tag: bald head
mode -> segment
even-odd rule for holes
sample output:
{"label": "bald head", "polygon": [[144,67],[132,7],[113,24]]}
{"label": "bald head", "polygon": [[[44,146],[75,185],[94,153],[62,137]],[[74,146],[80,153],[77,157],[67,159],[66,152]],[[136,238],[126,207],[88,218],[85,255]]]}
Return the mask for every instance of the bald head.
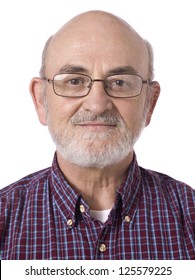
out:
{"label": "bald head", "polygon": [[122,19],[110,13],[102,11],[89,11],[78,15],[72,19],[68,22],[64,24],[60,30],[56,32],[57,33],[53,36],[53,40],[54,38],[59,36],[65,32],[69,33],[69,32],[73,33],[79,30],[82,32],[80,33],[86,32],[90,35],[88,36],[93,36],[95,31],[95,33],[103,32],[109,30],[110,32],[114,31],[115,32],[121,32],[121,28],[122,29],[128,33],[129,33],[133,34],[141,39],[141,38],[131,26],[126,22]]}
{"label": "bald head", "polygon": [[101,56],[101,47],[104,52],[107,51],[108,55],[111,49],[118,49],[118,54],[127,51],[131,52],[131,56],[135,55],[134,52],[139,52],[140,63],[144,63],[147,70],[149,79],[153,79],[153,52],[150,44],[145,40],[126,22],[113,14],[101,11],[90,11],[76,16],[64,25],[52,36],[48,40],[43,51],[42,60],[42,65],[40,71],[40,76],[44,76],[46,72],[46,69],[52,67],[54,59],[56,60],[57,55],[64,49],[73,49],[79,53],[79,51],[84,52],[86,45],[91,51],[98,52]]}

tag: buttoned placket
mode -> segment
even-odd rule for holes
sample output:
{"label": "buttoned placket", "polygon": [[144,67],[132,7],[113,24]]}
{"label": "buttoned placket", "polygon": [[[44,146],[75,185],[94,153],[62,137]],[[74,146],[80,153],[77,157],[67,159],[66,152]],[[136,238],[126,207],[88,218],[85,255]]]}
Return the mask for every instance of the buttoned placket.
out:
{"label": "buttoned placket", "polygon": [[[98,228],[99,226],[99,234],[97,235],[94,250],[94,258],[97,259],[101,259],[102,257],[101,255],[106,253],[107,255],[108,253],[108,248],[106,244],[105,235],[106,230],[107,232],[107,227],[112,225],[112,221],[108,221],[104,224],[103,224],[99,221],[97,221],[90,217],[88,212],[89,210],[90,209],[83,204],[85,203],[81,203],[79,207],[80,214],[82,215],[83,221],[90,227],[88,227],[89,229],[94,227]],[[91,223],[94,223],[94,226],[91,227]]]}

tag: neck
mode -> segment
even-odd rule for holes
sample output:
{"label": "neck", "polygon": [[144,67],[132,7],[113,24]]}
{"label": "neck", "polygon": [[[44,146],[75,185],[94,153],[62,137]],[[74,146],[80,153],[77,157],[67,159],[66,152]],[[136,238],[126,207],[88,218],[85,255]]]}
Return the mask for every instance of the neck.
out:
{"label": "neck", "polygon": [[133,152],[125,159],[121,162],[112,166],[106,167],[102,169],[94,168],[88,168],[76,165],[72,163],[66,161],[62,158],[58,152],[57,153],[58,163],[66,179],[72,187],[78,191],[89,206],[91,210],[104,210],[112,208],[115,201],[116,191],[121,183],[122,183],[127,174],[128,168],[133,158]]}

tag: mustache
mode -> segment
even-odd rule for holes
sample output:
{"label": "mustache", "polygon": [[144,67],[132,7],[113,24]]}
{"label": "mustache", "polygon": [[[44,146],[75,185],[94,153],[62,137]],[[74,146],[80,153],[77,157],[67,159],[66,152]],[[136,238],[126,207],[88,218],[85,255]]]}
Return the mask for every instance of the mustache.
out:
{"label": "mustache", "polygon": [[124,125],[124,123],[121,117],[115,114],[108,112],[103,112],[102,114],[98,115],[95,114],[91,112],[77,112],[71,119],[71,124],[75,125],[80,124],[84,122],[93,121],[99,121],[109,125],[113,125],[120,126]]}

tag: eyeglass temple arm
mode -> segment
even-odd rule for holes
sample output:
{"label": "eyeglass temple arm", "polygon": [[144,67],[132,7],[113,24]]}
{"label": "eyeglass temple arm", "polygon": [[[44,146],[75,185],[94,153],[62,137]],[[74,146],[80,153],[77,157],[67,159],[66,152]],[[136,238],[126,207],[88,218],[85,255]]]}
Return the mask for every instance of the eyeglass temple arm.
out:
{"label": "eyeglass temple arm", "polygon": [[47,77],[43,77],[40,79],[47,81],[49,83],[53,83],[53,80],[51,79],[45,78]]}

